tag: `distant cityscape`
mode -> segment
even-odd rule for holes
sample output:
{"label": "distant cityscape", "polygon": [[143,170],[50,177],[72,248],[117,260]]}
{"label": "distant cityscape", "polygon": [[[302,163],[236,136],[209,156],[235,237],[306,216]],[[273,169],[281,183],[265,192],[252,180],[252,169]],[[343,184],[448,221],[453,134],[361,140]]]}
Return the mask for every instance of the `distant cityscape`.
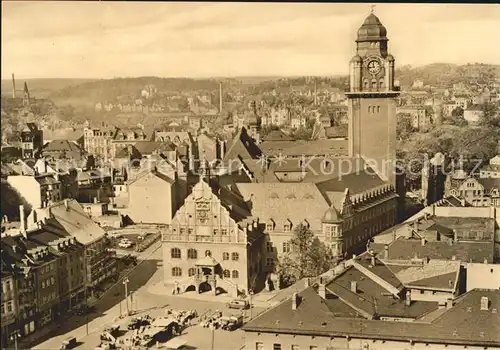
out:
{"label": "distant cityscape", "polygon": [[227,79],[128,78],[79,82],[20,80],[2,81],[1,213],[2,219],[2,348],[25,349],[90,348],[103,349],[148,348],[292,350],[371,349],[500,349],[500,125],[500,66],[475,63],[461,66],[444,64],[396,68],[395,59],[390,53],[387,30],[372,11],[357,32],[356,47],[346,77],[302,77],[255,80]]}

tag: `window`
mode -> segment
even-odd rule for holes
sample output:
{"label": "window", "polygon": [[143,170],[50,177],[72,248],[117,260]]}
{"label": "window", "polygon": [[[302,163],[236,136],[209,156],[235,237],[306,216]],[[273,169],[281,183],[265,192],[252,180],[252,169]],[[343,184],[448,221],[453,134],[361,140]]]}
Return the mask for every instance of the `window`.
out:
{"label": "window", "polygon": [[281,350],[281,344],[276,343],[274,344],[273,345],[273,350]]}
{"label": "window", "polygon": [[6,291],[10,291],[11,290],[11,286],[10,281],[7,281],[5,285],[5,287]]}
{"label": "window", "polygon": [[55,278],[53,277],[51,277],[50,282],[51,280],[51,285],[54,285],[55,283]]}
{"label": "window", "polygon": [[181,250],[178,248],[172,248],[171,251],[171,258],[178,259],[182,258],[181,257]]}
{"label": "window", "polygon": [[223,252],[223,260],[229,260],[229,253],[227,252]]}
{"label": "window", "polygon": [[12,312],[13,306],[12,301],[8,301],[7,304],[7,312],[10,312],[8,313]]}
{"label": "window", "polygon": [[231,277],[231,273],[230,271],[226,269],[226,270],[223,271],[223,274],[224,278],[229,278]]}
{"label": "window", "polygon": [[212,254],[210,250],[206,250],[205,252],[205,256],[209,256],[209,258]]}
{"label": "window", "polygon": [[267,266],[271,266],[270,267],[274,266],[274,258],[270,257],[269,256],[266,260],[266,261]]}
{"label": "window", "polygon": [[193,229],[192,228],[188,228],[188,234],[192,234],[193,233]]}
{"label": "window", "polygon": [[372,80],[372,89],[376,89],[377,87],[377,81],[376,80]]}
{"label": "window", "polygon": [[273,251],[273,247],[272,242],[266,242],[266,248],[267,252],[272,253]]}
{"label": "window", "polygon": [[41,285],[42,287],[42,289],[44,289],[46,284],[45,285],[45,281],[42,281]]}
{"label": "window", "polygon": [[185,234],[185,228],[180,228],[180,234]]}
{"label": "window", "polygon": [[223,236],[227,236],[228,232],[227,229],[221,229],[221,233]]}
{"label": "window", "polygon": [[172,276],[174,277],[178,277],[182,276],[182,269],[179,267],[173,267],[172,270]]}
{"label": "window", "polygon": [[377,113],[380,113],[380,106],[377,106]]}
{"label": "window", "polygon": [[319,348],[316,346],[310,346],[310,348],[308,349],[312,350],[316,350]]}
{"label": "window", "polygon": [[197,250],[192,248],[190,248],[189,250],[188,248],[187,255],[188,259],[197,259]]}
{"label": "window", "polygon": [[256,346],[255,349],[258,350],[262,350],[264,349],[263,345],[264,344],[260,342],[256,342]]}
{"label": "window", "polygon": [[291,228],[291,225],[289,224],[285,224],[284,227],[284,232],[290,232]]}
{"label": "window", "polygon": [[364,89],[368,89],[369,85],[369,84],[368,80],[365,79],[363,83],[363,85]]}
{"label": "window", "polygon": [[379,87],[382,88],[384,87],[384,82],[385,81],[381,80],[379,82]]}
{"label": "window", "polygon": [[188,276],[190,277],[195,275],[196,273],[196,268],[189,268],[188,272]]}
{"label": "window", "polygon": [[234,261],[238,261],[239,259],[239,254],[235,252],[233,252],[231,258],[232,256],[232,260]]}
{"label": "window", "polygon": [[283,253],[289,253],[291,249],[290,242],[283,242]]}
{"label": "window", "polygon": [[233,270],[232,273],[232,278],[235,279],[239,278],[239,274],[238,270]]}
{"label": "window", "polygon": [[218,229],[213,229],[213,234],[216,235],[218,234]]}
{"label": "window", "polygon": [[269,231],[273,231],[274,227],[273,223],[267,223],[266,226],[266,230]]}
{"label": "window", "polygon": [[297,345],[292,345],[291,348],[291,350],[299,350],[299,346]]}

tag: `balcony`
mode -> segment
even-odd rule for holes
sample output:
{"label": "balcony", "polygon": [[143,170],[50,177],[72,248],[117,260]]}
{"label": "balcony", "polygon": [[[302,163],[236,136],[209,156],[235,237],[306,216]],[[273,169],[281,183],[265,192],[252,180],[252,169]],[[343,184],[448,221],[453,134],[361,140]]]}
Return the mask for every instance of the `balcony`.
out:
{"label": "balcony", "polygon": [[246,242],[246,236],[240,232],[236,238],[234,235],[203,235],[187,234],[183,235],[175,234],[170,234],[166,233],[162,235],[162,241],[169,242],[202,242],[225,243],[242,243]]}

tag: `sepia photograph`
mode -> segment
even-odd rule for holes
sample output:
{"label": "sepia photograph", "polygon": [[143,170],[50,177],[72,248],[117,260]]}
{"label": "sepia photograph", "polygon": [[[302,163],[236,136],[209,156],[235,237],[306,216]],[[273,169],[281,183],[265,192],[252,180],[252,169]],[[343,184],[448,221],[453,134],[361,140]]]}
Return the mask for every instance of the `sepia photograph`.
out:
{"label": "sepia photograph", "polygon": [[385,350],[500,349],[500,4],[490,3],[419,3],[92,1],[10,1],[2,1],[1,66],[1,350],[145,350]]}

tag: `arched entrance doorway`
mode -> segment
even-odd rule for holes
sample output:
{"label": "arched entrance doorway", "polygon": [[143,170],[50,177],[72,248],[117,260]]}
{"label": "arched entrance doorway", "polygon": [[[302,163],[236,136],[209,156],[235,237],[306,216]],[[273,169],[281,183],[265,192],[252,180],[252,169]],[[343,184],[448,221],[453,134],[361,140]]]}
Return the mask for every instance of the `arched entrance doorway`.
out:
{"label": "arched entrance doorway", "polygon": [[201,293],[207,292],[212,290],[212,287],[210,283],[206,282],[201,282],[198,289],[200,294]]}

